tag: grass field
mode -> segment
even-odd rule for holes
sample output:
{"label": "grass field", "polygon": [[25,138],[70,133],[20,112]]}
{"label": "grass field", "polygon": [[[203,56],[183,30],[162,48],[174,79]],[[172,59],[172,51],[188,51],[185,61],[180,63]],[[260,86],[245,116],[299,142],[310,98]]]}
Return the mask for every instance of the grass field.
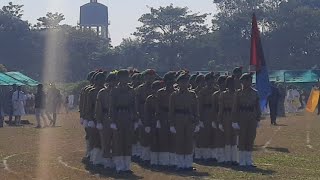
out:
{"label": "grass field", "polygon": [[[160,171],[141,166],[137,164],[133,164],[134,175],[130,176],[120,176],[112,172],[106,172],[98,169],[94,171],[84,165],[81,161],[84,153],[83,130],[79,125],[77,112],[68,114],[63,114],[59,116],[58,127],[54,128],[38,129],[32,128],[35,126],[13,127],[0,128],[0,180],[15,179],[19,180],[36,179],[42,180],[85,179],[234,179],[320,179],[320,117],[312,114],[305,114],[297,116],[290,116],[279,120],[279,126],[269,126],[269,119],[264,120],[257,136],[254,155],[256,164],[259,168],[249,171],[231,167],[222,167],[215,164],[209,165],[204,165],[194,164],[198,171],[187,173],[179,173],[172,171]],[[26,117],[29,121],[34,122],[34,117]]]}

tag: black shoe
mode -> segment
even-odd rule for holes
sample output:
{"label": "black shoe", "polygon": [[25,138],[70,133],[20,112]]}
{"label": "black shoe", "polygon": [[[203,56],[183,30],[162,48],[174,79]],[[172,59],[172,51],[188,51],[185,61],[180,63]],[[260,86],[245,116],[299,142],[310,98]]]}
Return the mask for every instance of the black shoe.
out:
{"label": "black shoe", "polygon": [[239,163],[237,162],[232,162],[232,164],[230,165],[235,166],[239,166]]}
{"label": "black shoe", "polygon": [[183,170],[188,171],[196,171],[196,168],[192,167],[188,167],[190,168],[186,168]]}
{"label": "black shoe", "polygon": [[126,170],[128,171],[123,171],[124,173],[129,174],[133,174],[133,171],[131,170]]}

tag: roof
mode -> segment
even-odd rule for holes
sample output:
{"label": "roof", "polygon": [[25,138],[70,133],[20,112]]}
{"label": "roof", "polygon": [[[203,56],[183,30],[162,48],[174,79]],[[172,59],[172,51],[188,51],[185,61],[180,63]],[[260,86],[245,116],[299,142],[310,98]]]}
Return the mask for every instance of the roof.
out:
{"label": "roof", "polygon": [[27,76],[19,72],[8,72],[4,73],[0,73],[0,86],[9,86],[15,84],[20,86],[24,85],[31,86],[35,86],[39,84],[39,82],[34,80]]}

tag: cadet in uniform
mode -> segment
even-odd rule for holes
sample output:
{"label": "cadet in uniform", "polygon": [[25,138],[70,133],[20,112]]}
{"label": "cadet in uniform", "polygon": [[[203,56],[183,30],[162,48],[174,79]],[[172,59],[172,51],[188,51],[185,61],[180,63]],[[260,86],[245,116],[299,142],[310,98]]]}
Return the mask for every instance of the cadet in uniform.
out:
{"label": "cadet in uniform", "polygon": [[220,94],[219,101],[219,113],[218,117],[219,123],[223,125],[224,134],[225,146],[224,152],[225,150],[225,161],[229,164],[237,165],[238,161],[238,151],[236,142],[237,138],[236,129],[237,131],[240,127],[232,123],[235,121],[231,118],[233,118],[232,114],[232,110],[235,98],[235,80],[233,76],[232,77],[228,77],[226,80],[226,90]]}
{"label": "cadet in uniform", "polygon": [[151,137],[151,141],[150,146],[151,154],[150,159],[151,157],[150,164],[153,165],[160,165],[160,160],[157,151],[159,148],[159,144],[157,140],[158,131],[157,128],[156,109],[157,101],[157,97],[156,95],[157,91],[163,87],[163,82],[161,81],[154,81],[151,86],[152,90],[152,94],[146,99],[145,108],[145,118],[146,120],[144,125],[151,128],[151,132],[149,133]]}
{"label": "cadet in uniform", "polygon": [[220,76],[217,81],[217,85],[219,86],[219,90],[214,93],[212,97],[212,120],[213,118],[212,126],[215,130],[214,131],[214,146],[216,158],[219,163],[224,163],[225,160],[224,155],[225,142],[224,141],[224,132],[222,124],[220,124],[218,120],[219,106],[219,99],[220,95],[225,89],[225,83],[226,77],[224,76]]}
{"label": "cadet in uniform", "polygon": [[253,148],[254,142],[256,135],[256,129],[260,120],[261,113],[258,94],[256,90],[252,88],[252,74],[243,74],[240,79],[243,87],[243,89],[238,91],[234,102],[233,113],[233,120],[240,126],[239,143],[239,162],[240,166],[253,166],[252,155]]}
{"label": "cadet in uniform", "polygon": [[97,119],[95,117],[95,108],[97,96],[100,90],[104,88],[105,79],[107,78],[105,76],[101,71],[94,76],[94,81],[95,81],[94,85],[89,91],[87,96],[87,100],[85,106],[85,111],[87,116],[88,122],[88,126],[89,144],[91,151],[90,160],[94,165],[101,164],[103,165],[101,148],[100,135],[98,130],[96,127],[97,123]]}
{"label": "cadet in uniform", "polygon": [[233,75],[235,84],[234,88],[235,86],[235,90],[239,90],[242,89],[241,83],[240,81],[240,77],[241,77],[243,73],[242,72],[242,67],[236,67],[233,71]]}
{"label": "cadet in uniform", "polygon": [[[141,146],[139,141],[139,137],[141,129],[141,128],[137,127],[139,126],[138,123],[136,123],[136,125],[134,129],[133,141],[132,152],[132,156],[135,158],[139,158],[141,155]],[[131,76],[131,86],[134,90],[135,89],[142,84],[142,77],[141,79],[142,74],[137,72]],[[138,117],[136,115],[134,122],[137,122],[139,121]]]}
{"label": "cadet in uniform", "polygon": [[90,84],[86,86],[82,89],[80,93],[79,104],[80,122],[81,126],[82,124],[84,128],[86,133],[85,137],[86,145],[86,152],[85,159],[89,158],[90,156],[89,151],[90,153],[89,140],[87,130],[87,126],[88,122],[86,118],[85,117],[85,103],[88,89],[92,88],[94,83],[93,77],[95,73],[94,71],[93,71],[89,73],[87,77],[87,80],[90,81]]}
{"label": "cadet in uniform", "polygon": [[151,128],[145,124],[148,124],[147,120],[144,115],[144,110],[145,102],[148,96],[152,94],[151,84],[154,82],[156,75],[155,71],[150,69],[143,71],[143,73],[144,83],[136,88],[135,91],[135,104],[137,115],[137,116],[139,120],[136,124],[138,123],[142,128],[141,133],[139,139],[140,139],[141,149],[141,159],[147,163],[147,161],[150,161],[150,142],[151,144],[150,134]]}
{"label": "cadet in uniform", "polygon": [[61,104],[62,99],[60,92],[56,87],[54,84],[50,84],[50,86],[47,92],[47,111],[46,113],[50,121],[51,121],[50,124],[51,125],[54,127],[56,124],[58,109]]}
{"label": "cadet in uniform", "polygon": [[213,94],[216,90],[214,87],[215,80],[214,75],[214,73],[210,73],[205,76],[205,78],[206,86],[198,93],[199,105],[199,111],[200,123],[202,126],[197,136],[196,142],[195,155],[195,159],[199,159],[208,160],[212,158],[215,158],[212,148],[213,144],[212,137],[214,137],[214,130],[212,127],[212,122],[213,120],[211,115],[212,107],[212,102],[211,98]]}
{"label": "cadet in uniform", "polygon": [[120,83],[111,91],[110,98],[110,104],[109,115],[111,118],[111,123],[110,127],[113,131],[112,148],[112,152],[113,162],[115,163],[116,171],[119,173],[124,172],[133,173],[130,169],[132,149],[133,124],[135,110],[134,106],[135,102],[134,92],[133,88],[129,86],[129,74],[127,70],[121,70],[117,73],[117,77]]}
{"label": "cadet in uniform", "polygon": [[196,88],[194,90],[197,95],[204,87],[205,85],[205,79],[204,75],[198,75],[196,78]]}
{"label": "cadet in uniform", "polygon": [[98,93],[95,110],[96,117],[97,123],[97,128],[100,132],[101,144],[102,155],[104,159],[103,158],[103,163],[105,168],[112,168],[113,166],[111,153],[112,133],[112,129],[110,128],[111,122],[111,120],[109,116],[110,98],[110,93],[112,90],[117,84],[117,80],[116,73],[110,73],[106,79],[107,87],[101,89],[99,93]]}
{"label": "cadet in uniform", "polygon": [[170,71],[172,72],[169,72],[164,75],[164,79],[165,87],[161,89],[157,92],[156,115],[157,120],[157,124],[156,128],[157,128],[156,142],[159,146],[153,151],[158,154],[159,160],[159,165],[166,166],[166,165],[175,166],[176,164],[175,147],[174,149],[175,143],[175,135],[170,133],[169,128],[170,128],[169,121],[169,100],[171,95],[175,90],[173,86],[174,86],[176,77],[176,72]]}
{"label": "cadet in uniform", "polygon": [[169,109],[169,113],[170,131],[176,135],[176,158],[177,162],[176,162],[178,170],[193,170],[192,166],[193,162],[193,149],[194,141],[193,136],[194,132],[198,132],[199,130],[198,108],[197,95],[192,91],[188,90],[189,84],[189,74],[182,74],[178,77],[177,81],[179,88],[177,91],[173,92],[170,98]]}

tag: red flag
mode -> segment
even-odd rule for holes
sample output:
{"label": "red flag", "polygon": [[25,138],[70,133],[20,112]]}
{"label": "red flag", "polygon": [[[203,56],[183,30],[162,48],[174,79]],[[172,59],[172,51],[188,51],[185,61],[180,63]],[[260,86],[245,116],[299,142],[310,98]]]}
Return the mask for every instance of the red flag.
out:
{"label": "red flag", "polygon": [[252,22],[252,26],[251,43],[251,48],[250,65],[253,66],[254,66],[256,71],[260,71],[262,66],[266,65],[265,64],[264,56],[261,42],[259,28],[258,29],[257,19],[255,14],[253,14]]}

